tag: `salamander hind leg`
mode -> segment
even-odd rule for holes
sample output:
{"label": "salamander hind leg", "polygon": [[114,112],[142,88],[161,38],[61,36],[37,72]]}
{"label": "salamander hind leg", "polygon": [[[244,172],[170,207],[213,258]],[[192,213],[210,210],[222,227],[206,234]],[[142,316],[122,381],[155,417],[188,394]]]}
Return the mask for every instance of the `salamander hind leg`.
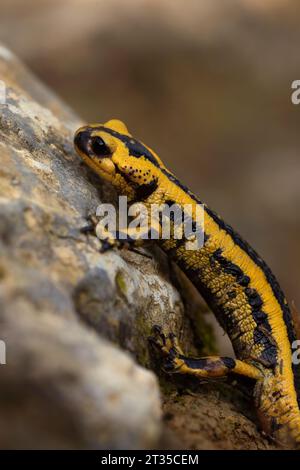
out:
{"label": "salamander hind leg", "polygon": [[153,334],[149,339],[151,343],[159,351],[163,358],[163,369],[169,373],[176,373],[192,375],[201,378],[212,378],[223,377],[231,373],[243,375],[251,378],[257,380],[262,377],[261,372],[257,368],[252,365],[242,361],[228,357],[216,356],[197,358],[185,356],[178,343],[176,336],[172,332],[167,336],[164,335],[161,328],[155,325],[153,328]]}
{"label": "salamander hind leg", "polygon": [[154,325],[152,329],[152,335],[148,338],[150,343],[162,357],[163,363],[163,370],[169,373],[182,373],[181,369],[183,364],[183,360],[182,359],[184,356],[183,352],[179,345],[176,337],[173,333],[169,333],[166,337],[158,325]]}

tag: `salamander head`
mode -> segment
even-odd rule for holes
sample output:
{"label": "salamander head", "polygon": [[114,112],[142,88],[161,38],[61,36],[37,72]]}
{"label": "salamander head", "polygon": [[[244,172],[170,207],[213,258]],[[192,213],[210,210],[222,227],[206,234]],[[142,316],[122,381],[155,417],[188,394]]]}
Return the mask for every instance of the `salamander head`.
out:
{"label": "salamander head", "polygon": [[165,168],[158,156],[153,151],[143,144],[132,137],[126,128],[125,124],[118,120],[111,120],[103,124],[91,124],[80,128],[76,131],[74,141],[75,148],[77,152],[82,158],[98,175],[112,183],[117,189],[120,194],[126,195],[130,198],[135,198],[137,191],[144,190],[145,195],[156,189],[161,169]]}

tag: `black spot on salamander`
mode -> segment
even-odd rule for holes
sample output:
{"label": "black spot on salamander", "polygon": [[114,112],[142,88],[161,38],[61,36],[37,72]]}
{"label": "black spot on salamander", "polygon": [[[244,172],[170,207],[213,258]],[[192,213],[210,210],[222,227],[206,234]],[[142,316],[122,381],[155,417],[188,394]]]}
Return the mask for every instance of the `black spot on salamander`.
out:
{"label": "black spot on salamander", "polygon": [[192,369],[202,369],[202,370],[206,368],[208,363],[208,360],[203,358],[189,358],[182,355],[180,355],[179,358],[183,360],[188,367]]}
{"label": "black spot on salamander", "polygon": [[[185,231],[184,235],[186,236],[184,237],[189,237],[190,235],[198,233],[202,233],[202,229],[199,225],[198,226],[196,221],[189,216],[188,214],[184,214]],[[174,209],[179,208],[182,212],[181,206],[177,205],[174,200],[167,199],[167,200],[163,202],[170,208],[174,205]],[[170,213],[170,220],[173,224],[175,221],[178,223],[182,222],[182,217],[180,221],[180,215],[177,220],[174,217],[174,213],[172,210]],[[204,232],[204,244],[209,240],[210,236],[208,235]],[[190,232],[187,231],[188,228],[191,228]],[[175,212],[176,214],[176,209]]]}
{"label": "black spot on salamander", "polygon": [[267,319],[267,317],[266,313],[260,310],[255,310],[252,314],[255,321],[257,325],[260,325],[265,323]]}
{"label": "black spot on salamander", "polygon": [[176,204],[175,201],[168,199],[164,201],[165,204],[170,207],[174,204]]}
{"label": "black spot on salamander", "polygon": [[247,296],[249,303],[254,310],[257,310],[261,308],[263,304],[263,302],[260,296],[256,290],[255,289],[247,288],[245,289],[245,293]]}
{"label": "black spot on salamander", "polygon": [[239,278],[237,282],[240,283],[238,284],[244,287],[248,286],[250,282],[250,277],[246,275],[244,275],[240,278]]}
{"label": "black spot on salamander", "polygon": [[277,363],[277,352],[278,354],[277,346],[274,339],[271,337],[272,329],[270,323],[269,323],[267,314],[261,310],[263,302],[260,296],[256,290],[250,288],[246,288],[245,293],[251,309],[252,316],[257,326],[256,327],[253,333],[254,344],[259,344],[264,348],[261,354],[261,358],[265,363],[271,367],[274,367]]}
{"label": "black spot on salamander", "polygon": [[211,255],[212,260],[214,260],[218,262],[223,269],[226,274],[229,274],[235,277],[237,283],[243,286],[247,286],[250,281],[250,278],[244,274],[244,273],[241,268],[233,263],[222,255],[222,250],[223,249],[219,248]]}
{"label": "black spot on salamander", "polygon": [[216,361],[214,361],[208,358],[188,358],[184,356],[180,355],[179,358],[184,360],[185,364],[190,368],[210,371],[217,370],[221,367],[219,366],[225,365],[226,368],[230,370],[234,369],[234,368],[236,364],[234,359],[227,357],[220,358],[220,360]]}
{"label": "black spot on salamander", "polygon": [[273,339],[270,336],[267,331],[265,331],[258,325],[254,330],[253,337],[254,343],[262,346],[263,350],[261,353],[261,358],[264,362],[266,366],[271,367],[275,367],[277,364],[277,346],[273,343]]}
{"label": "black spot on salamander", "polygon": [[229,357],[223,357],[222,360],[225,366],[229,369],[230,369],[230,370],[235,368],[236,364],[235,360]]}
{"label": "black spot on salamander", "polygon": [[135,190],[135,199],[138,201],[142,201],[148,198],[157,188],[158,184],[157,179],[152,179],[150,182],[138,185],[134,188]]}
{"label": "black spot on salamander", "polygon": [[232,300],[233,299],[235,298],[237,294],[236,291],[229,291],[227,294],[228,298]]}

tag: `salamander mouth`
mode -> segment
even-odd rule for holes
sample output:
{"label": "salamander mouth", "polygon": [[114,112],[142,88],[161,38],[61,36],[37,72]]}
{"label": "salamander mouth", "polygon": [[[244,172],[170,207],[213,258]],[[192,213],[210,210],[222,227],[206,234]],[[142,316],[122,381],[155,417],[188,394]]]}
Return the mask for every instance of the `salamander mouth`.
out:
{"label": "salamander mouth", "polygon": [[100,159],[97,157],[90,156],[86,154],[79,151],[79,154],[87,165],[93,170],[100,176],[106,179],[111,180],[115,176],[116,172],[116,167],[111,158],[102,158]]}
{"label": "salamander mouth", "polygon": [[111,158],[103,158],[99,159],[96,157],[97,158],[93,158],[92,161],[97,168],[106,175],[109,176],[114,176],[116,173],[116,167]]}

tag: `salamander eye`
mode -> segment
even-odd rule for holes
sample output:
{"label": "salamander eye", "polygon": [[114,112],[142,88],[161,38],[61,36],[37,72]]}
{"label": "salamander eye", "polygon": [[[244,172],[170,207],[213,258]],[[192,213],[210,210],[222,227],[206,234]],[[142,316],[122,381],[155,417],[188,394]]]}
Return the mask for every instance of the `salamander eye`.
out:
{"label": "salamander eye", "polygon": [[101,137],[97,136],[95,136],[92,140],[91,144],[91,148],[94,154],[100,157],[101,157],[112,154],[109,148],[105,143]]}

